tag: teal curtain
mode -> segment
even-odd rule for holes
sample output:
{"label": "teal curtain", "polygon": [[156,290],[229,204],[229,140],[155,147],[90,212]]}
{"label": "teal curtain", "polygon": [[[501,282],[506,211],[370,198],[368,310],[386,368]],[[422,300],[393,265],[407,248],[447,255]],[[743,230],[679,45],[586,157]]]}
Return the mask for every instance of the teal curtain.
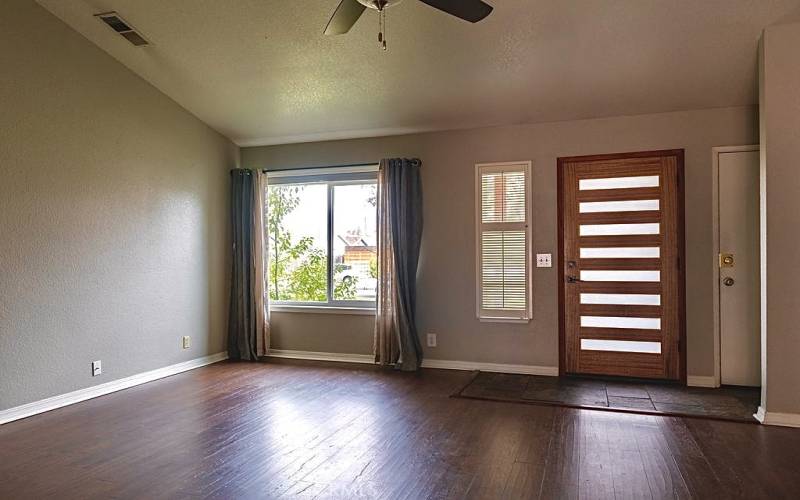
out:
{"label": "teal curtain", "polygon": [[255,172],[244,169],[235,169],[230,171],[231,179],[231,215],[233,252],[231,275],[228,332],[228,354],[231,359],[258,360],[257,346],[258,330],[257,313],[258,302],[255,293],[255,274],[253,250],[254,236],[253,226],[256,180]]}

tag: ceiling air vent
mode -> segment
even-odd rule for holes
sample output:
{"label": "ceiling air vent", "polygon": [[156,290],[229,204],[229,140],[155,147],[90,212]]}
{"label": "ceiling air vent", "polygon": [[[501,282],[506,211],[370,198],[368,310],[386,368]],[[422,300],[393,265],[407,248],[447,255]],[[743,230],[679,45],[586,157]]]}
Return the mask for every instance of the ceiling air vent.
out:
{"label": "ceiling air vent", "polygon": [[107,13],[96,14],[95,17],[97,17],[112,29],[135,46],[139,47],[148,45],[150,43],[128,23],[121,18],[116,12],[105,12]]}

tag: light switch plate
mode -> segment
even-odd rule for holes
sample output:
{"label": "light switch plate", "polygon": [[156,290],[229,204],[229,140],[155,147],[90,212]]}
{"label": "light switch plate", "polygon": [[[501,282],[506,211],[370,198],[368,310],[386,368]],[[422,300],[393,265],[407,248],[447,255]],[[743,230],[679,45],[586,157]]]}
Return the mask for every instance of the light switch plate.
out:
{"label": "light switch plate", "polygon": [[552,254],[548,253],[543,254],[536,254],[536,267],[541,268],[552,268]]}

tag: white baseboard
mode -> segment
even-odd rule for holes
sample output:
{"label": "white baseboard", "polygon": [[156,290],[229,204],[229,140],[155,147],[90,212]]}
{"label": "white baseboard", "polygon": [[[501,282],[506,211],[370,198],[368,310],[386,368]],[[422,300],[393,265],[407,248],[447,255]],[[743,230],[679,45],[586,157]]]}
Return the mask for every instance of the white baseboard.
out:
{"label": "white baseboard", "polygon": [[714,376],[693,376],[689,375],[687,378],[687,385],[691,387],[697,387],[714,388],[718,387],[716,380]]}
{"label": "white baseboard", "polygon": [[374,355],[338,353],[321,352],[275,349],[269,349],[268,357],[292,359],[341,362],[367,364],[374,364]]}
{"label": "white baseboard", "polygon": [[550,376],[558,376],[559,372],[558,367],[553,367],[529,365],[505,364],[463,361],[428,359],[423,359],[422,368],[430,368],[456,370],[474,371],[477,370],[488,372],[521,374]]}
{"label": "white baseboard", "polygon": [[70,405],[163,378],[224,360],[228,358],[227,351],[179,363],[82,389],[63,394],[4,410],[0,411],[0,425],[16,420]]}
{"label": "white baseboard", "polygon": [[761,423],[767,425],[791,427],[800,428],[800,414],[768,412],[760,405],[754,417]]}
{"label": "white baseboard", "polygon": [[[471,371],[478,370],[490,372],[528,374],[535,375],[558,376],[558,368],[527,365],[502,364],[447,360],[423,359],[422,368],[428,368]],[[295,359],[370,364],[374,364],[374,355],[335,353],[319,352],[292,350],[273,349],[269,351],[268,357]]]}

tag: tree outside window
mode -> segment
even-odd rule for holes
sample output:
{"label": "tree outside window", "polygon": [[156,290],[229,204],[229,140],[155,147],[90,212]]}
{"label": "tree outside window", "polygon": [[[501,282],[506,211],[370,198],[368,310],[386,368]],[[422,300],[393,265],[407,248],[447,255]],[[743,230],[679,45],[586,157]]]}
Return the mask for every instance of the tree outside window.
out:
{"label": "tree outside window", "polygon": [[[374,302],[375,294],[377,263],[375,251],[375,234],[376,210],[374,181],[362,183],[336,184],[323,183],[307,184],[275,184],[268,187],[267,225],[269,248],[268,278],[270,300],[277,302],[310,303],[349,302]],[[329,197],[333,197],[333,217],[328,217]],[[331,248],[333,255],[328,255],[328,232],[332,234]],[[329,260],[332,264],[332,285],[329,291]],[[327,227],[332,219],[332,228]],[[329,292],[334,296],[329,300]]]}

